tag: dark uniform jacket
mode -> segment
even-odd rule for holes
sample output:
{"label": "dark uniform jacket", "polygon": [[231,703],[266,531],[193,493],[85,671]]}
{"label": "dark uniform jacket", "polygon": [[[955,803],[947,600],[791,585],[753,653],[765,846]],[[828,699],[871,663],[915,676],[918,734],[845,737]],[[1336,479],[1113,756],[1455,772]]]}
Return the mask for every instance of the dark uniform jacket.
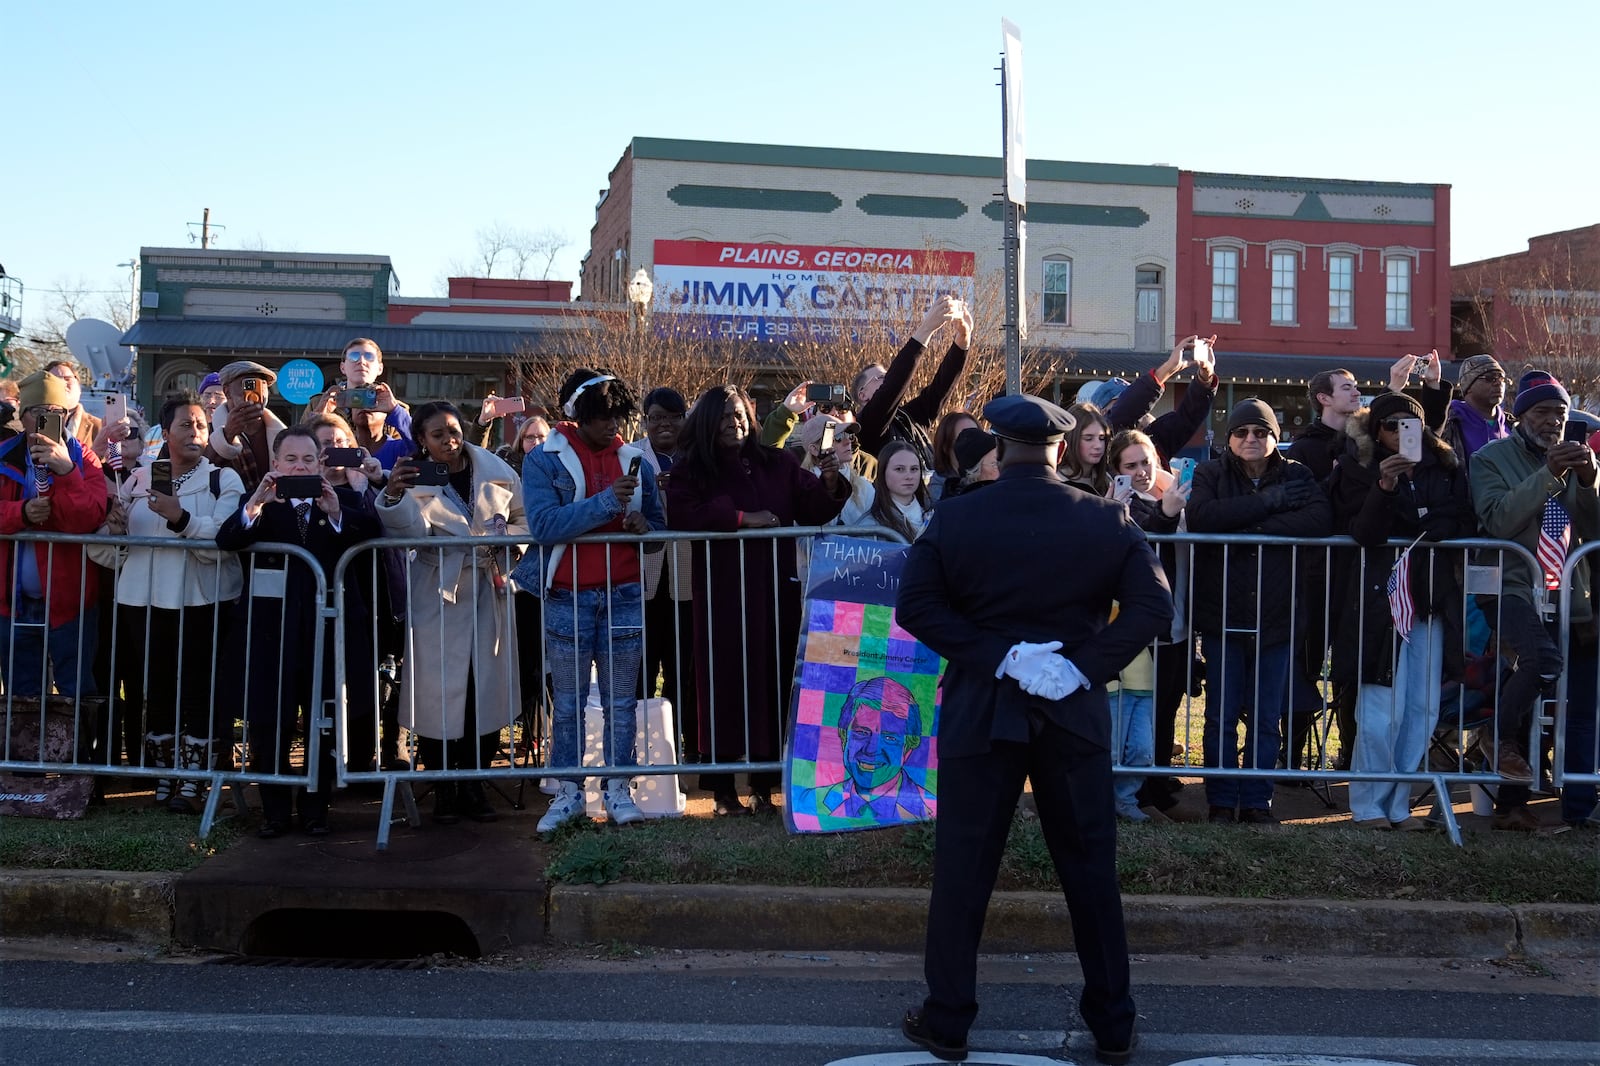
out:
{"label": "dark uniform jacket", "polygon": [[[940,756],[957,757],[987,753],[993,740],[1028,741],[1030,709],[1098,745],[1109,749],[1110,723],[1105,686],[1151,641],[1171,628],[1172,596],[1154,552],[1123,505],[1069,488],[1048,466],[1013,466],[981,492],[942,502],[925,532],[909,549],[897,601],[897,623],[949,661],[943,683],[938,740]],[[994,675],[1014,643],[1062,641],[1062,651],[1091,683],[1058,702],[1027,695],[1013,678]],[[1120,604],[1115,621],[1109,621],[1113,600]]]}
{"label": "dark uniform jacket", "polygon": [[[1332,509],[1309,467],[1276,454],[1270,455],[1266,472],[1255,484],[1232,452],[1197,466],[1190,501],[1186,509],[1188,529],[1190,533],[1221,533],[1295,537],[1323,537],[1332,533]],[[1302,552],[1297,562],[1292,546],[1230,545],[1202,545],[1195,551],[1194,576],[1195,628],[1212,634],[1226,629],[1259,632],[1266,645],[1289,640],[1296,593],[1306,587],[1305,562],[1321,550]],[[1309,502],[1295,509],[1273,511],[1264,496],[1273,486],[1293,481],[1311,482],[1316,491]]]}

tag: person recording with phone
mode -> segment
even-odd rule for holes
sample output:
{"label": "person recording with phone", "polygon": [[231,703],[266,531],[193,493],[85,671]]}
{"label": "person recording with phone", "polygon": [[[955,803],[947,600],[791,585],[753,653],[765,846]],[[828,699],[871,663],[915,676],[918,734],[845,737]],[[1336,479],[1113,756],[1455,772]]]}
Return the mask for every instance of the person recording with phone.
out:
{"label": "person recording with phone", "polygon": [[272,442],[285,427],[284,423],[268,409],[271,387],[276,383],[277,373],[252,360],[239,360],[226,365],[217,373],[227,400],[209,415],[214,428],[209,437],[207,456],[215,465],[232,469],[238,476],[246,492],[253,492],[264,472],[270,468]]}
{"label": "person recording with phone", "polygon": [[[1108,398],[1103,390],[1092,397],[1111,432],[1139,428],[1149,436],[1156,450],[1155,460],[1165,463],[1185,449],[1198,431],[1207,424],[1220,381],[1216,371],[1215,334],[1208,338],[1191,335],[1177,342],[1163,363],[1130,383],[1113,397]],[[1167,382],[1190,366],[1194,371],[1193,380],[1172,410],[1152,419],[1146,417],[1164,393]]]}
{"label": "person recording with phone", "polygon": [[[498,751],[500,732],[514,722],[520,709],[516,623],[509,595],[512,548],[478,548],[462,544],[416,550],[408,568],[408,617],[400,721],[418,737],[418,759],[425,770],[489,769]],[[411,412],[416,455],[396,462],[377,506],[386,536],[401,538],[461,538],[528,535],[521,480],[503,460],[465,440],[462,414],[451,403],[435,400]],[[441,824],[454,824],[463,816],[480,823],[497,819],[480,780],[438,781],[434,788],[434,819]]]}
{"label": "person recording with phone", "polygon": [[[522,480],[532,538],[542,550],[528,553],[514,575],[518,588],[543,595],[545,662],[551,674],[554,706],[551,766],[565,769],[581,765],[582,711],[594,672],[604,715],[603,765],[626,769],[637,765],[636,716],[644,626],[642,549],[634,543],[570,544],[575,538],[596,533],[640,535],[665,528],[666,520],[654,473],[637,445],[624,443],[617,430],[639,407],[634,390],[604,368],[581,368],[568,375],[557,396],[564,414],[545,443],[525,457]],[[546,833],[585,814],[581,780],[563,780],[537,828]],[[644,818],[632,796],[630,775],[606,777],[602,802],[608,818],[619,827]]]}
{"label": "person recording with phone", "polygon": [[64,422],[66,433],[79,441],[83,445],[98,453],[103,449],[105,424],[102,420],[84,410],[81,404],[82,383],[77,365],[73,360],[59,359],[46,364],[44,371],[56,377],[66,389],[69,402],[62,404],[66,411]]}
{"label": "person recording with phone", "polygon": [[[860,449],[876,457],[890,439],[907,439],[916,448],[922,470],[930,476],[935,464],[931,438],[940,412],[950,392],[965,373],[974,325],[971,306],[964,300],[946,293],[933,301],[909,339],[886,368],[876,362],[863,367],[854,378],[850,392],[856,405]],[[952,342],[929,384],[910,400],[905,397],[922,355],[935,333],[948,324]]]}
{"label": "person recording with phone", "polygon": [[1422,389],[1408,394],[1417,400],[1424,413],[1424,424],[1436,430],[1441,429],[1446,419],[1451,400],[1451,387],[1442,381],[1442,361],[1436,348],[1421,356],[1409,354],[1403,356],[1393,364],[1390,370],[1389,390],[1393,392],[1404,392],[1412,377],[1421,379]]}
{"label": "person recording with phone", "polygon": [[[253,553],[246,557],[251,608],[244,668],[247,684],[242,712],[250,742],[251,770],[263,774],[295,774],[289,758],[301,711],[309,724],[322,717],[324,702],[334,697],[335,670],[323,667],[320,693],[312,691],[316,627],[324,626],[324,651],[336,648],[332,619],[322,619],[316,577],[299,558]],[[236,552],[261,543],[300,544],[316,559],[325,582],[331,583],[340,556],[355,544],[382,536],[379,521],[360,493],[348,486],[336,486],[322,473],[322,446],[314,429],[304,425],[286,428],[273,443],[273,465],[237,512],[229,516],[215,535],[219,548]],[[327,812],[334,779],[335,741],[331,729],[322,735],[314,792],[262,782],[263,820],[257,835],[265,839],[281,837],[289,827],[294,806],[298,804],[302,830],[314,837],[328,833]],[[347,676],[354,691],[375,669],[363,624],[346,627]],[[367,618],[369,605],[359,581],[360,566],[346,571],[344,618],[355,620]]]}
{"label": "person recording with phone", "polygon": [[[97,638],[98,568],[84,566],[84,549],[79,545],[12,541],[11,535],[27,532],[94,533],[107,515],[105,481],[93,452],[63,430],[72,395],[56,376],[42,370],[22,379],[19,395],[21,434],[0,444],[0,547],[0,571],[8,587],[0,609],[0,675],[7,693],[35,699],[43,694],[46,660],[58,691],[63,697],[94,696],[97,690],[91,673]],[[107,738],[103,722],[99,739]]]}
{"label": "person recording with phone", "polygon": [[[212,715],[215,649],[220,646],[221,606],[238,598],[243,584],[240,563],[236,555],[209,547],[225,519],[238,508],[245,491],[236,471],[215,467],[205,455],[209,434],[206,412],[193,393],[168,398],[159,416],[169,457],[143,466],[122,484],[100,533],[207,544],[184,551],[137,546],[96,545],[90,548],[91,559],[116,570],[117,627],[115,665],[126,702],[113,693],[113,712],[145,718],[145,766],[206,770],[215,766],[223,740]],[[178,813],[198,812],[200,794],[195,780],[158,779],[154,801]]]}
{"label": "person recording with phone", "polygon": [[306,405],[305,421],[318,414],[337,414],[354,429],[356,445],[376,455],[387,442],[398,441],[409,445],[413,417],[407,407],[395,397],[389,385],[378,381],[384,372],[383,352],[371,338],[359,337],[348,341],[341,354],[339,367],[341,378]]}

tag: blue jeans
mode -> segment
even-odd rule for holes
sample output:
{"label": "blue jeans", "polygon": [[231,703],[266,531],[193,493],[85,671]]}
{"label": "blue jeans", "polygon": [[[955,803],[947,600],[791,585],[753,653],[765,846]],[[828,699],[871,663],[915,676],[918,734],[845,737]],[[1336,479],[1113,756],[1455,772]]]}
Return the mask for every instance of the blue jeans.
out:
{"label": "blue jeans", "polygon": [[98,692],[91,671],[98,640],[97,606],[89,605],[76,617],[46,632],[46,602],[18,594],[13,599],[14,616],[0,616],[0,676],[9,692],[18,697],[40,697],[44,688],[44,662],[46,647],[56,689],[64,697],[94,697]]}
{"label": "blue jeans", "polygon": [[[1280,724],[1289,678],[1291,645],[1286,642],[1258,647],[1258,639],[1247,634],[1204,634],[1203,644],[1207,665],[1207,685],[1203,735],[1204,765],[1210,767],[1274,770],[1280,747]],[[1274,784],[1269,776],[1251,778],[1205,778],[1207,804],[1221,808],[1270,810]],[[1246,727],[1242,760],[1236,728],[1242,719]]]}
{"label": "blue jeans", "polygon": [[[1356,709],[1357,729],[1351,767],[1356,772],[1414,772],[1421,766],[1427,752],[1428,743],[1439,718],[1443,664],[1443,623],[1438,617],[1415,623],[1409,641],[1397,640],[1393,685],[1360,684]],[[1386,820],[1394,824],[1410,817],[1411,782],[1350,781],[1349,802],[1353,821]]]}
{"label": "blue jeans", "polygon": [[[1109,694],[1112,712],[1114,762],[1123,767],[1153,766],[1153,693],[1121,690]],[[1123,811],[1140,806],[1136,796],[1145,778],[1118,774],[1114,778],[1113,791],[1117,810]]]}
{"label": "blue jeans", "polygon": [[545,595],[544,613],[546,665],[551,675],[553,692],[553,734],[550,766],[567,769],[581,765],[582,710],[589,692],[591,665],[597,674],[600,699],[606,722],[602,737],[605,766],[636,766],[636,704],[641,664],[643,621],[642,586],[636,582],[608,588],[577,591],[552,588]]}

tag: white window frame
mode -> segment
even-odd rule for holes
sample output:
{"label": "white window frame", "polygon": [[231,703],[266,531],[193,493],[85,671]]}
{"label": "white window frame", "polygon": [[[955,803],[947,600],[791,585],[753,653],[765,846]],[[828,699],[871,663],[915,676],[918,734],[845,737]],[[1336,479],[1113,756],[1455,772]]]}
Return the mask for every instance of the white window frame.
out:
{"label": "white window frame", "polygon": [[1298,327],[1298,274],[1303,258],[1302,254],[1288,248],[1269,249],[1270,295],[1270,325],[1284,327]]}
{"label": "white window frame", "polygon": [[[1043,324],[1049,326],[1071,327],[1072,323],[1072,287],[1073,261],[1071,257],[1061,254],[1051,254],[1044,257],[1041,263],[1041,313]],[[1064,265],[1066,274],[1066,286],[1064,290],[1052,290],[1047,287],[1050,266],[1057,264]],[[1062,303],[1063,317],[1060,321],[1049,318],[1047,296],[1061,296],[1065,298]]]}
{"label": "white window frame", "polygon": [[[1216,244],[1208,246],[1207,260],[1211,267],[1211,322],[1239,323],[1239,279],[1244,260],[1244,248],[1233,244]],[[1228,261],[1231,257],[1232,282],[1225,280],[1219,281],[1218,270],[1228,270]],[[1232,316],[1227,314],[1231,302]],[[1231,300],[1224,294],[1231,293]]]}
{"label": "white window frame", "polygon": [[[1341,329],[1356,329],[1354,296],[1358,257],[1349,251],[1330,251],[1325,257],[1328,280],[1328,323],[1330,328]],[[1335,266],[1338,262],[1348,264],[1347,287],[1335,288]],[[1343,320],[1337,317],[1339,310],[1344,312]],[[1335,301],[1340,294],[1344,297],[1343,301]]]}
{"label": "white window frame", "polygon": [[[1419,255],[1415,249],[1401,248],[1389,248],[1384,250],[1383,258],[1385,285],[1385,328],[1390,331],[1410,331],[1415,329],[1414,300],[1414,279],[1418,273]],[[1394,267],[1404,264],[1404,275],[1397,274]],[[1394,283],[1403,276],[1403,291]]]}

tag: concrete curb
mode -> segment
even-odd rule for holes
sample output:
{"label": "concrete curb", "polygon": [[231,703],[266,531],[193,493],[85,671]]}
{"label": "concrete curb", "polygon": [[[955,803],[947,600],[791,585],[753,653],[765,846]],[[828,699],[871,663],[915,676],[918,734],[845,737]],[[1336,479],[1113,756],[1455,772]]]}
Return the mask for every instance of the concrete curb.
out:
{"label": "concrete curb", "polygon": [[[1265,900],[1126,895],[1124,905],[1131,951],[1140,954],[1256,954],[1275,952],[1339,956],[1484,957],[1543,953],[1587,957],[1600,956],[1600,907],[1589,905],[1531,905],[1514,908],[1496,904],[1392,901]],[[863,950],[915,953],[922,952],[928,892],[911,889],[844,890],[734,886],[570,885],[552,885],[547,909],[550,940],[577,943],[613,940],[664,948],[712,948],[732,950]],[[1039,892],[996,893],[990,905],[983,946],[989,952],[1071,951],[1072,939],[1065,901],[1057,894]]]}
{"label": "concrete curb", "polygon": [[173,886],[177,875],[168,872],[134,873],[95,871],[60,871],[0,870],[0,928],[7,936],[30,937],[50,936],[116,940],[162,946],[171,944],[173,936]]}

